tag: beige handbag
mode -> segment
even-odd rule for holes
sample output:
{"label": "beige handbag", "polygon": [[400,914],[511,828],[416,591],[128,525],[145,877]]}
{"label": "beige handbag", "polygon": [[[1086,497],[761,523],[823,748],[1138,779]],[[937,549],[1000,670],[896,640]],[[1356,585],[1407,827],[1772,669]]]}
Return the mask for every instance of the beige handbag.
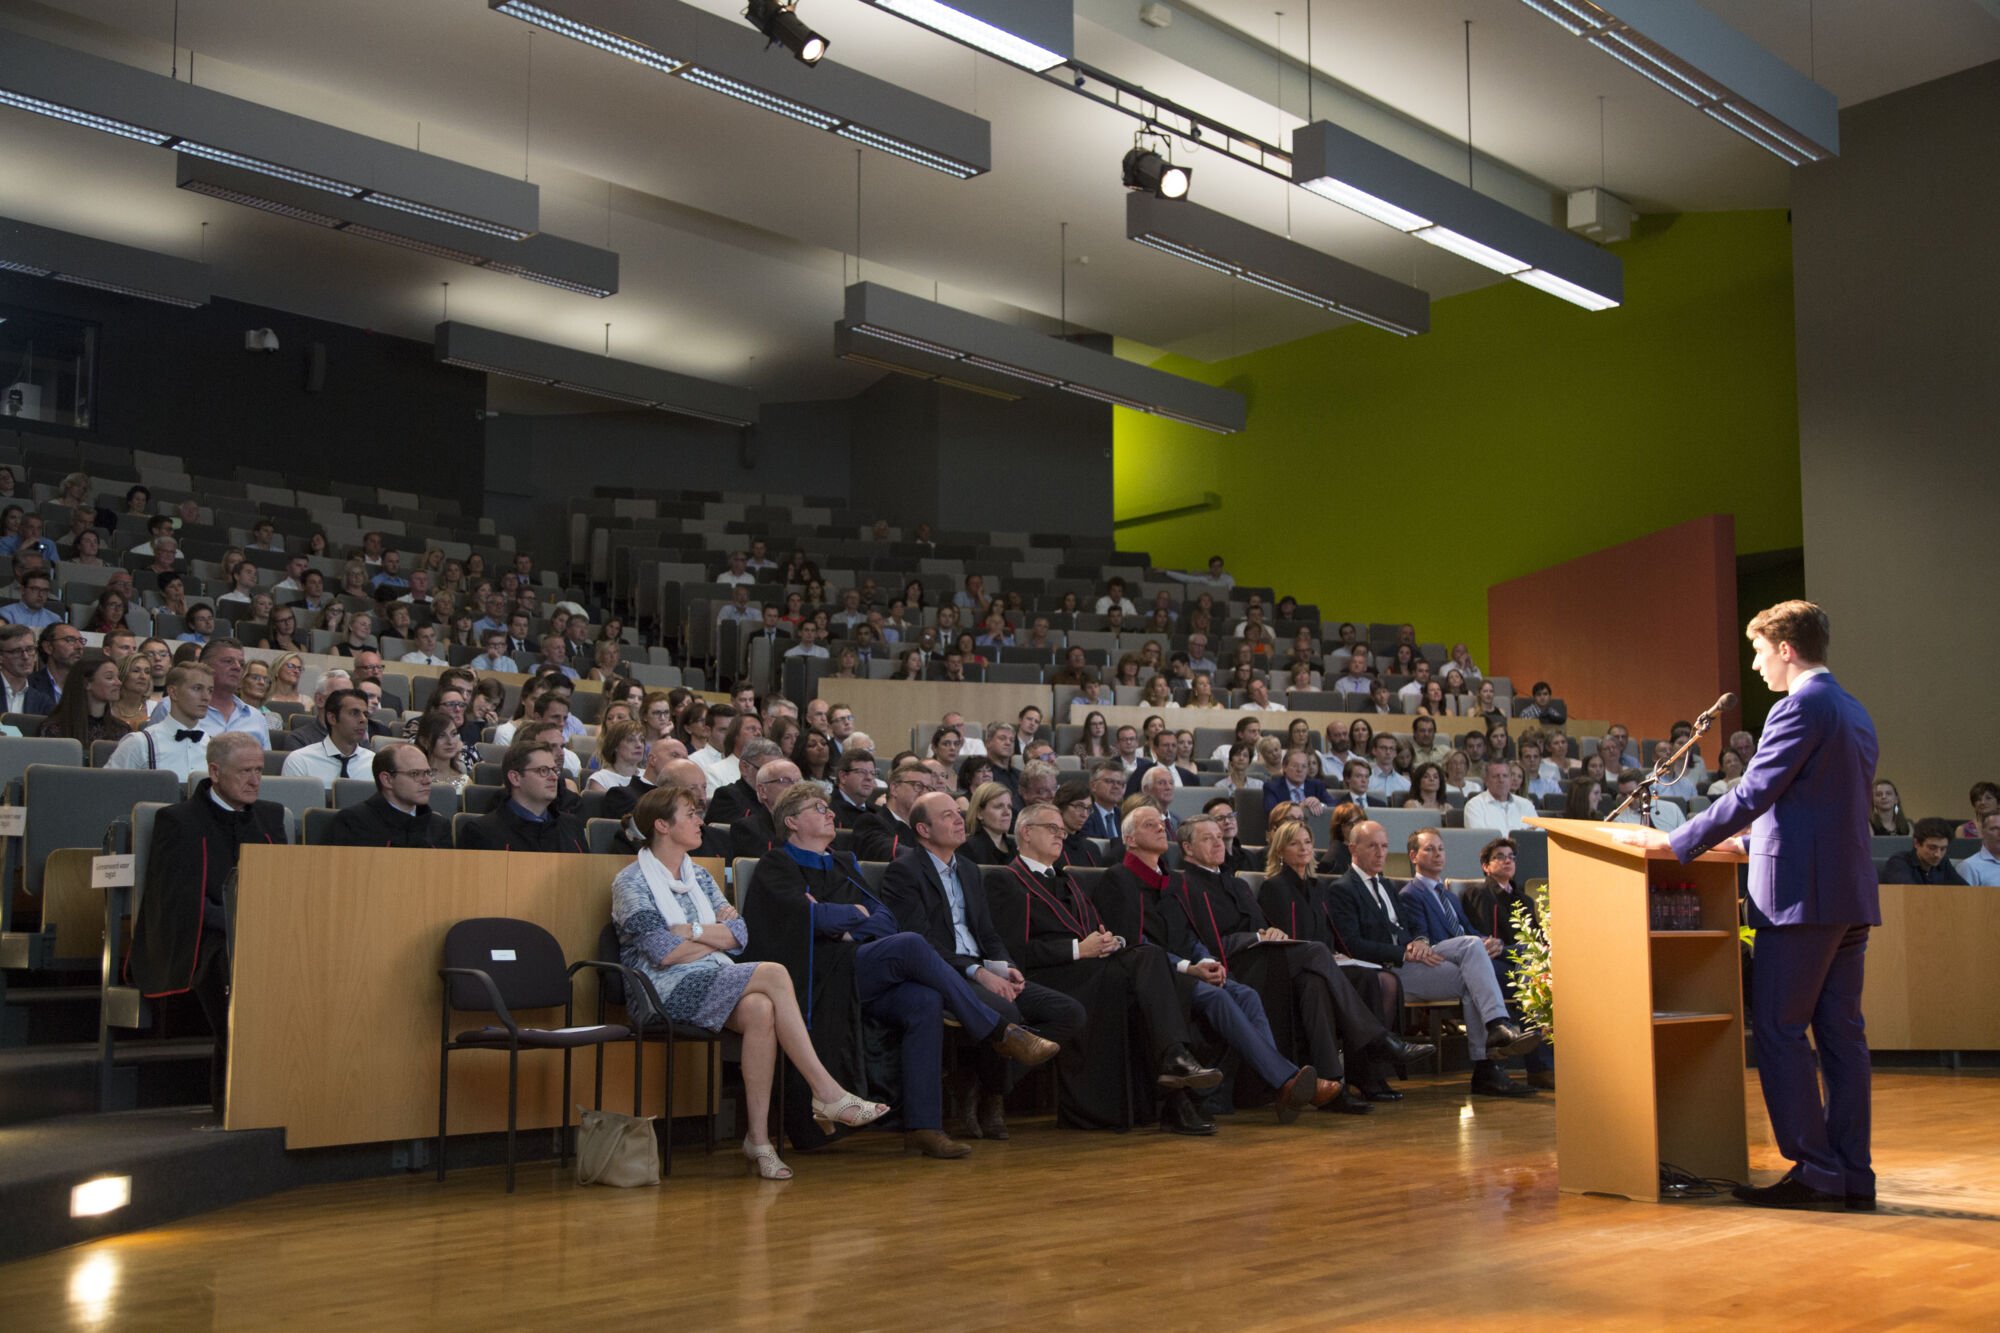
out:
{"label": "beige handbag", "polygon": [[654,1129],[655,1117],[637,1117],[610,1111],[587,1110],[578,1105],[579,1127],[577,1154],[577,1183],[632,1187],[660,1184],[661,1178],[660,1157]]}

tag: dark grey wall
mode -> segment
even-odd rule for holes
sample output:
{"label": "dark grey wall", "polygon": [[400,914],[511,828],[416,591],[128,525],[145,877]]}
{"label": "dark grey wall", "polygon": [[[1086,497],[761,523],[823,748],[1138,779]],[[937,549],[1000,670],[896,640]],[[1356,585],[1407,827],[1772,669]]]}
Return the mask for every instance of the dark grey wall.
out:
{"label": "dark grey wall", "polygon": [[938,523],[940,466],[937,441],[941,389],[931,383],[892,373],[853,399],[854,421],[851,450],[853,489],[849,495],[855,505],[900,527],[913,528],[918,522]]}
{"label": "dark grey wall", "polygon": [[[435,363],[431,345],[224,299],[190,310],[36,278],[0,273],[0,302],[99,324],[96,429],[79,438],[182,456],[193,470],[228,475],[238,463],[280,471],[295,463],[305,475],[342,480],[378,479],[377,484],[455,498],[471,513],[479,512],[485,376]],[[306,391],[306,361],[315,343],[326,350],[323,390]],[[272,328],[281,343],[276,354],[244,351],[244,332]]]}
{"label": "dark grey wall", "polygon": [[1987,538],[2000,507],[1995,431],[2000,418],[2000,257],[1992,242],[2000,195],[2000,62],[1847,109],[1841,114],[1841,156],[1794,173],[1794,261],[1806,590],[1833,618],[1832,667],[1873,712],[1882,746],[1880,773],[1896,781],[1911,813],[1963,813],[1969,783],[1995,777],[1990,741],[2000,730],[2000,691],[1952,685],[1973,679],[2000,655],[2000,598],[1994,594]]}

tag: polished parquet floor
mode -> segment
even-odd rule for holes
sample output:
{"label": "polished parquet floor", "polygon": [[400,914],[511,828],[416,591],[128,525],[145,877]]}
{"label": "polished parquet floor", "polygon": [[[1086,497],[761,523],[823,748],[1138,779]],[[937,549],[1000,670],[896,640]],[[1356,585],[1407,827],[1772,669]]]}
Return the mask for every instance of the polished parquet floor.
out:
{"label": "polished parquet floor", "polygon": [[[1378,1321],[1423,1328],[1804,1327],[1825,1330],[2000,1326],[2000,1077],[1940,1072],[1877,1072],[1875,1141],[1883,1209],[1874,1215],[1771,1214],[1720,1200],[1648,1205],[1556,1191],[1553,1098],[1513,1104],[1467,1097],[1462,1079],[1413,1079],[1408,1100],[1365,1119],[1320,1115],[1281,1129],[1264,1112],[1227,1118],[1214,1140],[1071,1133],[1032,1120],[958,1164],[900,1158],[889,1138],[861,1138],[823,1156],[792,1155],[798,1178],[782,1185],[746,1179],[739,1154],[676,1153],[676,1175],[659,1190],[580,1189],[547,1164],[526,1168],[517,1195],[504,1196],[498,1169],[311,1188],[0,1268],[0,1329],[574,1330],[1322,1329]],[[1777,1167],[1753,1074],[1748,1083],[1755,1169]]]}

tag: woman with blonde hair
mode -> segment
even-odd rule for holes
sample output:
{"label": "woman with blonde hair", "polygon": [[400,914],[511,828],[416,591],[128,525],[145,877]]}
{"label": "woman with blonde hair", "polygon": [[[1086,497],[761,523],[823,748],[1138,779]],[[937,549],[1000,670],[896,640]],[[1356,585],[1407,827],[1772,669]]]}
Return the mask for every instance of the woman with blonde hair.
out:
{"label": "woman with blonde hair", "polygon": [[626,720],[610,723],[600,732],[598,752],[601,765],[590,775],[587,789],[604,791],[627,785],[643,766],[648,747],[644,728],[638,723]]}
{"label": "woman with blonde hair", "polygon": [[967,815],[967,824],[973,830],[964,845],[964,853],[978,865],[1004,867],[1013,860],[1016,851],[1010,834],[1014,805],[1011,791],[1001,783],[989,781],[977,786],[972,792]]}
{"label": "woman with blonde hair", "polygon": [[307,703],[299,688],[303,671],[303,656],[297,652],[287,652],[272,663],[272,689],[265,703]]}

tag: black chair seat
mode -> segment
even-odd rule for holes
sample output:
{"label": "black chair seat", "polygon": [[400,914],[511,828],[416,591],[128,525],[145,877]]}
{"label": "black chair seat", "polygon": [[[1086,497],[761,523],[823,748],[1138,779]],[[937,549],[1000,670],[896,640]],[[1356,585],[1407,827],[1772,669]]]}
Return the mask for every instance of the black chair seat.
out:
{"label": "black chair seat", "polygon": [[[560,1029],[521,1028],[519,1032],[519,1045],[525,1048],[572,1048],[631,1039],[631,1030],[623,1025],[605,1024],[578,1028]],[[454,1042],[459,1045],[507,1048],[511,1043],[509,1032],[503,1027],[488,1026],[461,1032],[454,1037]]]}

